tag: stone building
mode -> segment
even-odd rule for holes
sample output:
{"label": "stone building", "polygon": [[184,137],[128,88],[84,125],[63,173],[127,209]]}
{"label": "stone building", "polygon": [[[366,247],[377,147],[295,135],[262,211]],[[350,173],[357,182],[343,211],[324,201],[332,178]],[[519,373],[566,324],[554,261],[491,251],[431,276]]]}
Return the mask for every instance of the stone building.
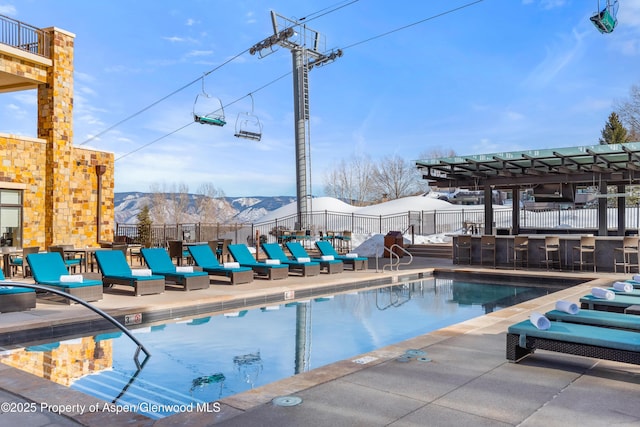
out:
{"label": "stone building", "polygon": [[0,26],[3,30],[0,34],[0,93],[33,90],[37,92],[37,134],[33,136],[21,136],[0,132],[0,245],[21,247],[38,246],[43,250],[54,244],[72,244],[79,247],[95,246],[99,241],[113,241],[114,215],[114,153],[73,146],[74,56],[74,34],[54,27],[40,29],[4,16],[0,16]]}

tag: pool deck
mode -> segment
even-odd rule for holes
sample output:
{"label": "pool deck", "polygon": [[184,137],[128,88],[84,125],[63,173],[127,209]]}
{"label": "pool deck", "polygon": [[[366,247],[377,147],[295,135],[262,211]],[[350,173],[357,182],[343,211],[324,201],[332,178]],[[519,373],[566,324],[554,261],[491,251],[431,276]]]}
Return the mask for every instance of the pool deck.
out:
{"label": "pool deck", "polygon": [[[505,359],[505,334],[509,325],[528,318],[531,311],[548,312],[559,298],[576,302],[594,286],[605,286],[629,274],[586,273],[563,273],[562,277],[577,277],[596,280],[439,330],[395,345],[389,346],[220,400],[220,410],[186,412],[155,421],[137,414],[99,411],[80,414],[77,406],[63,409],[61,415],[42,409],[42,405],[91,405],[105,402],[0,363],[0,425],[55,426],[240,426],[425,426],[516,426],[568,426],[639,425],[640,419],[640,366],[541,351],[516,364]],[[252,283],[234,286],[214,285],[207,290],[185,292],[169,290],[162,294],[139,297],[109,292],[95,306],[115,315],[134,311],[163,310],[175,316],[186,306],[207,308],[216,303],[271,301],[270,297],[292,290],[301,295],[319,287],[340,289],[345,283],[432,273],[432,268],[512,275],[514,270],[498,270],[452,265],[450,260],[415,257],[412,265],[393,272],[378,272],[372,259],[369,270],[304,278],[291,276],[283,281],[256,280]],[[0,332],[18,331],[92,317],[86,308],[39,301],[37,308],[28,312],[0,314]],[[397,361],[409,349],[423,349],[431,361]],[[297,406],[275,406],[271,400],[282,396],[297,396],[303,401]],[[556,277],[560,274],[538,269],[519,273]],[[8,411],[5,402],[14,410],[34,401],[35,411]],[[356,358],[369,363],[355,363]]]}

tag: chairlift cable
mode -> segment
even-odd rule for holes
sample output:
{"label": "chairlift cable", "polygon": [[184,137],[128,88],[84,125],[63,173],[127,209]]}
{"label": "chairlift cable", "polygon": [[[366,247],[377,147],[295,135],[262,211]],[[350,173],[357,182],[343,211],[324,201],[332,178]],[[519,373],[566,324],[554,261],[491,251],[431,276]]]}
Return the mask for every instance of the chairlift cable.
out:
{"label": "chairlift cable", "polygon": [[[114,162],[137,152],[151,145],[176,133],[195,123],[194,121],[190,121],[190,122],[178,128],[171,132],[159,137],[154,140],[147,143],[141,146],[114,159]],[[254,93],[264,89],[291,74],[291,72],[288,72],[258,88],[250,93]],[[248,95],[243,96],[225,105],[224,107],[230,106],[238,102]]]}
{"label": "chairlift cable", "polygon": [[[206,72],[201,76],[186,84],[142,109],[119,121],[95,135],[93,135],[78,145],[81,146],[86,144],[110,131],[124,123],[134,118],[176,94],[198,82],[201,79],[216,71],[249,51],[249,49],[246,49],[232,57],[218,66]],[[330,6],[313,13],[304,18],[307,22],[338,10],[360,0],[353,0],[346,4],[337,3],[337,7],[319,15],[318,14],[335,6]]]}
{"label": "chairlift cable", "polygon": [[[476,0],[463,5],[426,18],[380,34],[349,45],[340,50],[345,50],[386,36],[428,21],[459,11],[484,1],[485,0]],[[92,140],[145,111],[171,96],[201,80],[205,76],[210,74],[250,50],[246,50],[194,80],[186,85],[140,111],[134,115],[122,120],[114,125],[89,139],[81,144],[82,145]],[[115,159],[116,161],[128,156],[161,140],[180,131],[195,122],[191,122],[171,132],[137,148]],[[249,93],[249,95],[264,89],[293,73],[287,72],[279,77]],[[342,5],[322,15],[306,20],[309,21],[354,3],[360,0],[355,0],[350,3]],[[230,106],[238,102],[248,95],[245,95],[223,106],[223,108]]]}
{"label": "chairlift cable", "polygon": [[218,66],[206,72],[201,76],[177,89],[165,96],[140,110],[114,124],[95,135],[92,136],[78,145],[84,145],[119,126],[124,123],[134,118],[174,95],[191,86],[210,74],[216,71],[225,65],[231,62],[245,53],[250,49],[247,49],[242,52],[232,57]]}
{"label": "chairlift cable", "polygon": [[352,47],[372,41],[376,39],[384,37],[393,33],[398,32],[416,25],[453,13],[474,5],[485,0],[477,0],[463,5],[423,19],[392,30],[386,32],[352,44],[340,49],[343,51]]}

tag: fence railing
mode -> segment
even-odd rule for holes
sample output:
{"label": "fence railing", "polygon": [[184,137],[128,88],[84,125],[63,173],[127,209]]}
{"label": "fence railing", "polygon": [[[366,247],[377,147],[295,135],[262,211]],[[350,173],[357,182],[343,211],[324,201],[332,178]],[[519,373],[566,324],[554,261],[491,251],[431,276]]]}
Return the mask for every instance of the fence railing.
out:
{"label": "fence railing", "polygon": [[[350,231],[355,234],[385,234],[391,231],[402,231],[410,229],[417,235],[425,235],[457,233],[463,230],[465,223],[479,224],[478,230],[481,234],[484,230],[484,207],[474,206],[457,210],[425,211],[410,211],[402,213],[386,215],[364,215],[326,211],[308,213],[303,221],[308,234],[314,236],[331,231],[337,232]],[[252,223],[214,224],[199,223],[193,224],[153,225],[151,229],[152,245],[163,246],[169,240],[207,241],[230,237],[237,242],[253,243],[256,236],[261,236],[268,241],[277,241],[284,231],[295,231],[299,220],[296,214],[269,221]],[[541,211],[520,210],[520,229],[557,230],[561,229],[598,230],[598,212],[596,208],[584,208],[582,209],[553,209]],[[494,230],[512,229],[512,213],[510,207],[494,209]],[[139,243],[137,224],[116,224],[116,236],[125,236],[127,241]],[[626,210],[625,229],[637,231],[640,227],[640,209],[636,206],[628,206]],[[618,224],[617,208],[608,208],[607,217],[607,229],[616,231]]]}
{"label": "fence railing", "polygon": [[46,32],[30,25],[0,14],[0,43],[8,45],[27,52],[48,58],[50,57],[50,35]]}

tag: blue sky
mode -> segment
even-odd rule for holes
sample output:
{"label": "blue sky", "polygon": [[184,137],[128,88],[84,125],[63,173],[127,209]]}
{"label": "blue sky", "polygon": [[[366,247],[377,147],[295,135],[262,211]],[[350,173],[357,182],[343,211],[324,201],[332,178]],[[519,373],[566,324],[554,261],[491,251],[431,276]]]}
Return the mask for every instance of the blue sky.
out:
{"label": "blue sky", "polygon": [[[242,52],[272,34],[270,10],[292,19],[306,18],[307,26],[326,37],[326,49],[344,48],[344,55],[332,64],[309,71],[310,97],[311,182],[313,195],[323,195],[324,178],[341,160],[366,153],[374,162],[394,154],[413,161],[426,152],[454,150],[459,155],[595,144],[616,102],[628,97],[631,86],[640,84],[640,0],[620,0],[617,29],[611,34],[601,35],[588,19],[597,9],[597,0],[486,0],[433,19],[429,18],[473,2],[469,0],[434,2],[361,0],[355,2],[287,0],[208,0],[157,1],[0,0],[0,13],[41,28],[53,26],[75,33],[74,143],[116,153],[116,191],[148,191],[153,186],[187,185],[193,193],[204,183],[212,184],[229,196],[296,195],[293,108],[292,58],[289,50],[282,48],[263,58]],[[0,94],[0,132],[36,136],[35,91]],[[204,79],[205,91],[222,102],[228,124],[222,128],[192,123],[193,102],[203,88],[198,78],[215,69]],[[252,109],[250,92],[254,101],[254,112],[264,127],[261,142],[234,138],[236,118]],[[89,139],[186,85],[190,86],[96,138]],[[426,21],[381,37],[376,37],[422,20]]]}

